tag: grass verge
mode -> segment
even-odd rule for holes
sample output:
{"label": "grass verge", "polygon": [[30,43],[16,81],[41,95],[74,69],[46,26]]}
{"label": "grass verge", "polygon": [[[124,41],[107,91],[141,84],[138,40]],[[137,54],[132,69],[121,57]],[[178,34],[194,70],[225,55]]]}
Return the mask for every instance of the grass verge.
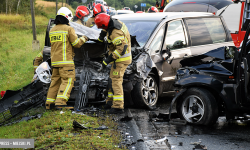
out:
{"label": "grass verge", "polygon": [[31,17],[17,16],[11,15],[5,16],[7,15],[0,15],[0,82],[0,91],[11,90],[15,90],[19,89],[25,85],[29,84],[32,79],[33,75],[33,60],[38,53],[43,49],[45,33],[48,20],[47,18],[40,16],[36,16],[37,32],[37,38],[40,43],[40,51],[32,51],[32,42],[33,38],[31,22]]}
{"label": "grass verge", "polygon": [[[32,21],[30,15],[10,15],[0,14],[0,91],[13,90],[17,90],[31,82],[33,75],[33,61],[36,55],[43,49],[45,38],[45,33],[49,18],[55,18],[56,12],[55,6],[55,2],[36,1],[36,10],[37,10],[36,14],[41,14],[35,16],[36,25],[37,39],[40,43],[40,51],[33,51],[32,48],[33,33],[32,32]],[[59,2],[58,9],[62,6]],[[70,6],[66,6],[70,9],[73,10]]]}
{"label": "grass verge", "polygon": [[[9,126],[0,127],[0,138],[9,139],[17,138],[24,139],[24,138],[35,139],[35,149],[103,149],[101,150],[119,149],[118,145],[120,141],[121,137],[116,129],[118,124],[111,119],[113,117],[92,117],[85,115],[73,114],[68,110],[64,110],[63,109],[64,113],[60,115],[60,111],[47,111],[44,113],[42,118],[28,121],[25,121]],[[74,120],[78,122],[89,128],[87,129],[74,129],[72,125]],[[103,125],[107,126],[110,129],[102,130],[98,130],[94,129]]]}

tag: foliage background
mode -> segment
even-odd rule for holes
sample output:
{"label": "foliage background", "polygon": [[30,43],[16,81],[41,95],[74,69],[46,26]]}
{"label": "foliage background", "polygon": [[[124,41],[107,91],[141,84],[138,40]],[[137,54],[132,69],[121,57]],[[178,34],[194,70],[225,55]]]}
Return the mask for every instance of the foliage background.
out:
{"label": "foliage background", "polygon": [[[3,14],[3,13],[8,14],[16,14],[18,11],[18,14],[29,14],[30,12],[30,0],[1,0],[0,7],[0,13]],[[114,7],[116,10],[121,9],[124,7],[130,7],[131,10],[135,11],[134,5],[135,6],[136,5],[139,7],[135,10],[137,11],[142,10],[148,11],[146,10],[151,6],[155,6],[156,0],[104,0],[107,2],[108,6]],[[76,9],[76,7],[80,5],[84,5],[87,6],[90,2],[90,4],[95,0],[87,0],[87,2],[86,3],[82,3],[82,0],[62,0],[58,0],[59,5],[62,1],[65,3],[65,2],[70,5],[72,6],[72,8]],[[47,13],[41,12],[42,8],[40,7],[36,7],[36,14],[40,14],[43,15]],[[141,3],[146,3],[146,8],[144,7],[141,8]],[[56,2],[56,0],[43,0],[46,1]],[[36,0],[32,0],[35,2],[36,2]],[[159,0],[158,0],[159,2],[161,1]],[[18,4],[19,2],[19,6]],[[6,8],[7,6],[7,10]]]}

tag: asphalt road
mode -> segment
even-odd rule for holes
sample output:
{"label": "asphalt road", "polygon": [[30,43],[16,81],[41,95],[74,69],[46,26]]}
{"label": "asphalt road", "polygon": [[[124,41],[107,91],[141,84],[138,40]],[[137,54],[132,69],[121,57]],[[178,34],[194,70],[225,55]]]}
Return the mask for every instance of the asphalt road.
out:
{"label": "asphalt road", "polygon": [[[242,121],[235,121],[227,122],[225,117],[220,117],[215,125],[207,127],[208,126],[197,126],[188,124],[184,125],[173,125],[168,122],[161,119],[161,117],[151,119],[150,115],[151,116],[168,113],[168,109],[170,104],[171,98],[161,98],[158,102],[156,110],[152,111],[141,109],[133,109],[129,108],[133,118],[134,123],[142,140],[137,141],[144,141],[144,145],[149,149],[156,150],[167,150],[171,149],[176,150],[196,150],[200,149],[217,150],[250,150],[250,121],[240,122]],[[129,149],[133,149],[135,148],[138,150],[143,149],[141,150],[147,149],[141,146],[131,147],[130,145]],[[166,140],[163,139],[166,138]]]}

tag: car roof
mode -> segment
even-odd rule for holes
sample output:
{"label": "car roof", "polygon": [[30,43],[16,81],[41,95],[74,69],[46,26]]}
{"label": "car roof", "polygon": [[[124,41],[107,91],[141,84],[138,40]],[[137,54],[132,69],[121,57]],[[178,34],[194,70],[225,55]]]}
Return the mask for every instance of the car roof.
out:
{"label": "car roof", "polygon": [[197,12],[161,12],[159,13],[139,13],[129,14],[119,15],[111,16],[114,18],[124,20],[155,20],[157,21],[162,19],[163,18],[183,18],[192,17],[209,16],[215,16],[211,13]]}

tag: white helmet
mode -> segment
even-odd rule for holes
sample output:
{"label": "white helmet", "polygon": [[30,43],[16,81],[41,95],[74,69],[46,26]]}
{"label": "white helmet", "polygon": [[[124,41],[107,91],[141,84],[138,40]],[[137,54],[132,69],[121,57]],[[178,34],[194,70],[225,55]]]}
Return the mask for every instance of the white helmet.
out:
{"label": "white helmet", "polygon": [[73,17],[73,15],[71,11],[72,10],[70,10],[66,7],[62,7],[58,10],[57,15],[61,15],[65,17],[70,21]]}

